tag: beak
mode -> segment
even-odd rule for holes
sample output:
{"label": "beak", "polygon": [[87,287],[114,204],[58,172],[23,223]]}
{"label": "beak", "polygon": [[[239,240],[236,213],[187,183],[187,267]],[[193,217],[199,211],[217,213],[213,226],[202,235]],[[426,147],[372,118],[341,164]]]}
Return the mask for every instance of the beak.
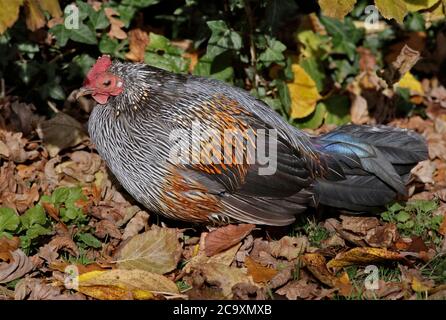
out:
{"label": "beak", "polygon": [[94,93],[94,90],[90,88],[86,87],[81,87],[78,91],[75,96],[75,98],[77,101],[80,97],[92,94]]}

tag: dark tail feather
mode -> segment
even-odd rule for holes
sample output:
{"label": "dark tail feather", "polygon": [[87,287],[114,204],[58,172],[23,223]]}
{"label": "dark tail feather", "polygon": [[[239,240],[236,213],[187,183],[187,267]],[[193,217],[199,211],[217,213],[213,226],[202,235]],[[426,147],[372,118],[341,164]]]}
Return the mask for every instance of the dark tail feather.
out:
{"label": "dark tail feather", "polygon": [[427,146],[424,138],[414,132],[402,129],[385,126],[368,126],[346,125],[324,135],[312,139],[317,150],[322,153],[329,171],[324,179],[319,179],[315,185],[315,190],[318,197],[319,203],[330,206],[355,211],[370,211],[386,204],[396,197],[397,193],[406,194],[405,186],[411,169],[420,161],[427,159],[428,155]]}

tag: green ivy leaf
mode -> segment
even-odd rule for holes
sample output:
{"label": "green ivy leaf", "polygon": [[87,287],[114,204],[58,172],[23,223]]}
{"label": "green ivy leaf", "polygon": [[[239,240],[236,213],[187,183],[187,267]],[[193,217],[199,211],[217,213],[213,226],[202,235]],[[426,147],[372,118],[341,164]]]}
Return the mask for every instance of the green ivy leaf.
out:
{"label": "green ivy leaf", "polygon": [[90,247],[96,248],[100,248],[102,247],[102,243],[95,237],[92,234],[88,233],[78,233],[77,232],[76,237],[78,240],[79,241]]}
{"label": "green ivy leaf", "polygon": [[258,59],[261,63],[262,61],[266,67],[270,66],[273,63],[279,63],[283,62],[285,58],[283,54],[283,53],[286,49],[286,46],[284,44],[277,40],[269,37],[267,37],[267,46],[266,50],[259,55]]}
{"label": "green ivy leaf", "polygon": [[91,23],[94,29],[99,29],[101,30],[107,28],[110,24],[110,23],[103,9],[97,11],[92,10],[94,11],[90,14],[89,20]]}
{"label": "green ivy leaf", "polygon": [[97,40],[95,32],[86,25],[84,24],[80,24],[78,29],[72,29],[70,33],[70,39],[77,42],[92,45],[97,44]]}
{"label": "green ivy leaf", "polygon": [[320,92],[323,90],[325,78],[325,73],[321,66],[317,61],[315,58],[305,58],[300,61],[300,64],[302,67],[310,76],[315,82],[318,90]]}
{"label": "green ivy leaf", "polygon": [[37,224],[42,225],[44,225],[47,221],[47,219],[44,208],[39,204],[37,204],[37,205],[33,207],[28,209],[24,214],[20,216],[20,220],[24,229],[28,229]]}
{"label": "green ivy leaf", "polygon": [[348,97],[341,95],[337,95],[339,96],[334,96],[327,99],[322,102],[325,105],[327,112],[325,116],[325,123],[330,124],[340,125],[348,123],[351,119],[350,118],[350,101]]}
{"label": "green ivy leaf", "polygon": [[0,231],[13,231],[17,229],[19,225],[20,221],[20,219],[14,211],[14,210],[10,208],[3,207],[1,208],[0,209]]}
{"label": "green ivy leaf", "polygon": [[70,30],[66,29],[64,25],[65,24],[59,24],[49,29],[49,32],[53,34],[56,37],[57,43],[60,47],[64,47],[67,43],[70,37]]}
{"label": "green ivy leaf", "polygon": [[242,45],[242,39],[239,33],[233,30],[229,29],[225,22],[221,20],[217,20],[215,21],[208,21],[207,24],[211,31],[211,36],[208,42],[207,53],[211,58],[219,55],[228,50],[237,50],[241,49]]}
{"label": "green ivy leaf", "polygon": [[326,115],[326,107],[324,103],[317,103],[316,107],[314,112],[308,116],[304,118],[295,120],[299,128],[303,128],[316,129],[320,127],[323,123]]}

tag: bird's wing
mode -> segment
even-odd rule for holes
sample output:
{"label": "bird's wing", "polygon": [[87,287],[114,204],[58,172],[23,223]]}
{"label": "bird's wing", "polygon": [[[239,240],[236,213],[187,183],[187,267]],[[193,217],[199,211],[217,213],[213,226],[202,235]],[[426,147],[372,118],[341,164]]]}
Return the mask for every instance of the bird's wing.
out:
{"label": "bird's wing", "polygon": [[[181,115],[166,117],[165,121],[170,128],[193,129],[199,132],[179,131],[178,139],[183,141],[183,148],[192,152],[184,162],[175,164],[176,174],[181,174],[183,178],[205,187],[209,194],[217,197],[222,202],[224,214],[236,220],[275,225],[284,225],[292,222],[296,213],[304,210],[311,196],[309,189],[317,172],[317,155],[313,153],[306,153],[296,148],[282,135],[276,132],[275,127],[264,121],[257,115],[251,112],[238,101],[223,94],[216,93],[203,99],[194,101],[186,107],[186,102],[182,101],[183,111]],[[270,162],[262,162],[258,155],[260,151],[264,152]],[[201,137],[196,144],[197,133],[207,135],[205,139]],[[265,133],[264,138],[259,137],[261,132]]]}

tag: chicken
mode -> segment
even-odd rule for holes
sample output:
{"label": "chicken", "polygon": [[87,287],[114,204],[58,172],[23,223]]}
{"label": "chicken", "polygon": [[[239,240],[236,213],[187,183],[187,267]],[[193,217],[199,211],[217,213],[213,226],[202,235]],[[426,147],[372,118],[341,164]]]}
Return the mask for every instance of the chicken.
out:
{"label": "chicken", "polygon": [[281,226],[291,224],[297,215],[311,206],[323,205],[360,213],[372,211],[389,203],[399,194],[406,194],[405,186],[412,167],[428,157],[426,141],[415,132],[386,126],[367,126],[347,125],[321,136],[312,136],[292,126],[264,103],[243,90],[213,79],[184,74],[176,74],[143,64],[112,62],[109,56],[102,56],[90,70],[78,96],[89,94],[98,102],[90,115],[88,130],[99,154],[127,192],[148,209],[174,219],[205,223],[226,223],[237,222]]}

